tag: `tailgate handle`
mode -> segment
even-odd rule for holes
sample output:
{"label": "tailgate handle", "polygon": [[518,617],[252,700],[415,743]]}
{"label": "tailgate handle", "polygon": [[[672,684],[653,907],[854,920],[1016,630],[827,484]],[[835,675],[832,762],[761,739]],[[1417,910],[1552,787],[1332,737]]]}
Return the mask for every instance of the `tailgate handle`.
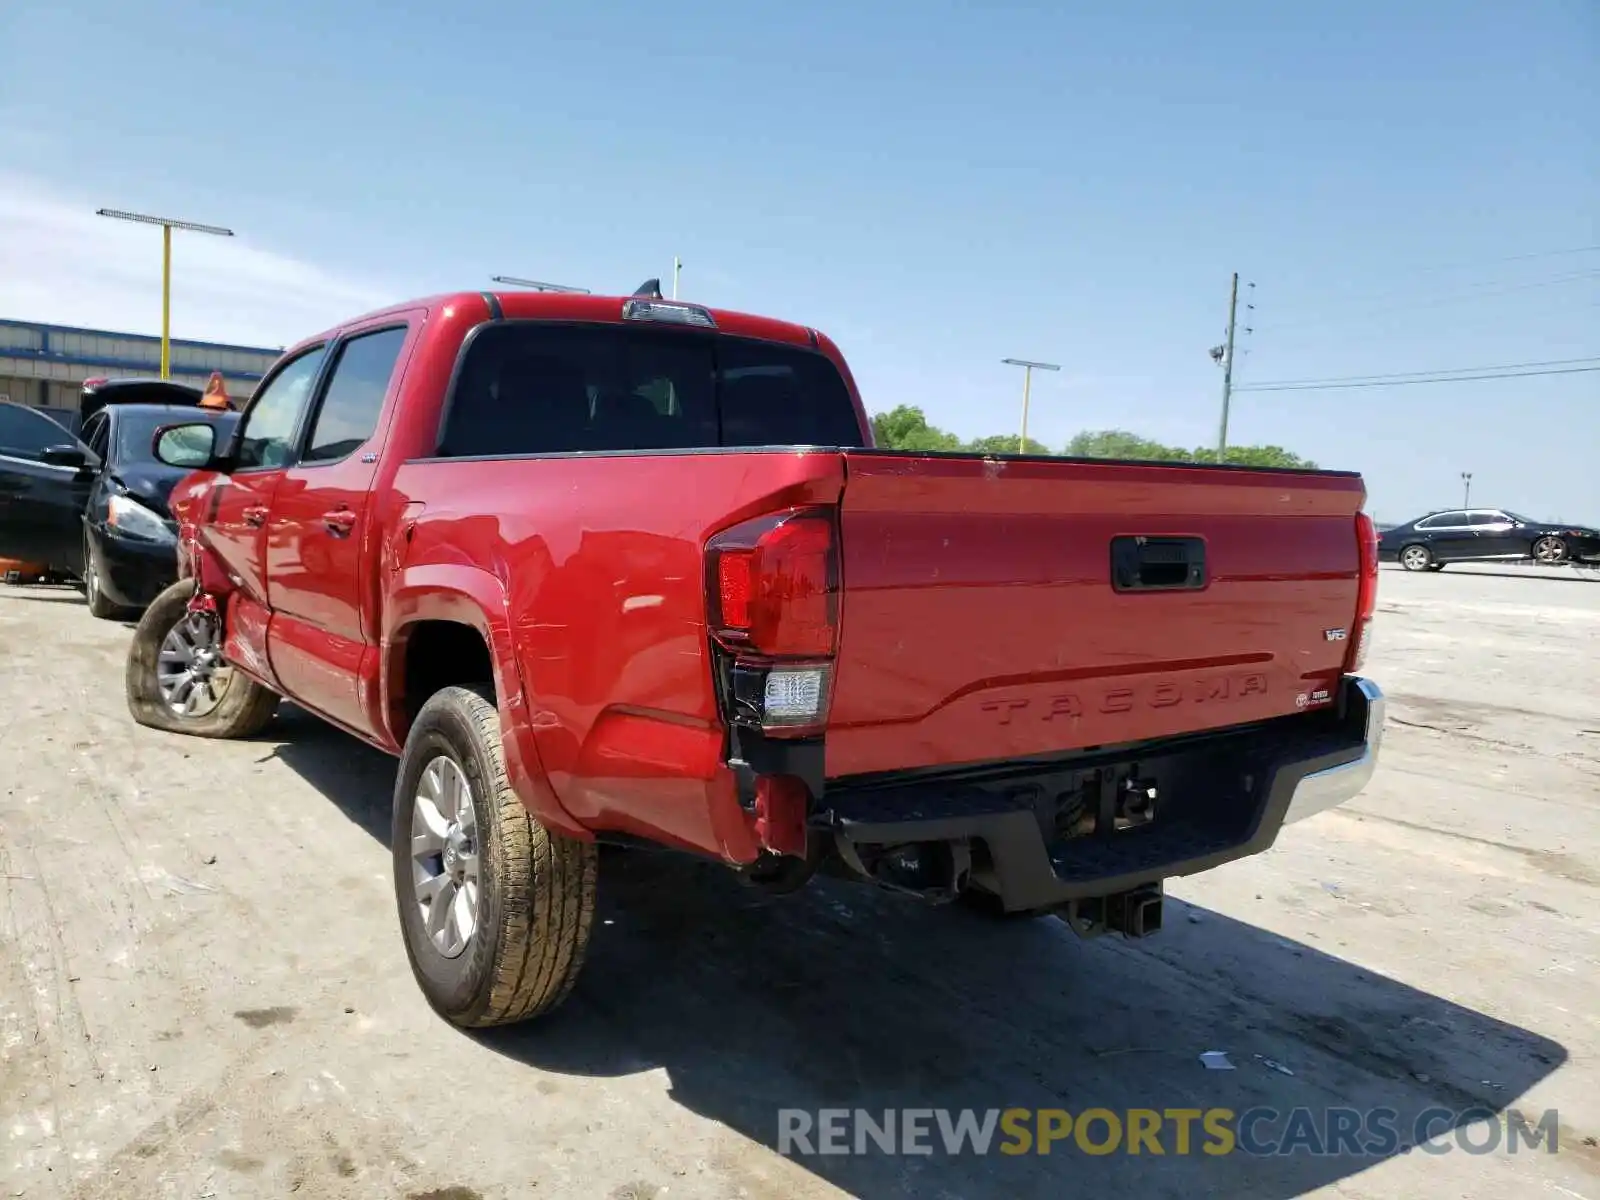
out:
{"label": "tailgate handle", "polygon": [[1119,592],[1189,590],[1204,588],[1206,581],[1204,539],[1194,537],[1120,536],[1111,540],[1111,576],[1114,590]]}

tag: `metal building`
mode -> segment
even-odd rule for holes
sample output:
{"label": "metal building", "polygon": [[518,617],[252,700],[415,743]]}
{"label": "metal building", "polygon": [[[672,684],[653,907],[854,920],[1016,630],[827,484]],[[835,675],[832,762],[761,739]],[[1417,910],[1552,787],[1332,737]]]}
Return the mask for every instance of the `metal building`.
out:
{"label": "metal building", "polygon": [[[0,399],[43,409],[69,429],[76,430],[79,389],[85,379],[99,377],[158,376],[160,359],[160,337],[62,326],[19,320],[0,319]],[[282,350],[175,339],[170,342],[171,378],[203,388],[213,370],[222,372],[230,397],[238,404],[247,397]]]}

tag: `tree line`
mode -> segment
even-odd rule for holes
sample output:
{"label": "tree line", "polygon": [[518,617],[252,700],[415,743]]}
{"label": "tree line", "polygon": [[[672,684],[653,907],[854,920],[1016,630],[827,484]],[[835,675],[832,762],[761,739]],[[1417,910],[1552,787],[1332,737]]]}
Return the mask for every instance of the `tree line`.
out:
{"label": "tree line", "polygon": [[[957,451],[998,454],[1018,453],[1017,434],[994,434],[965,442],[954,434],[930,424],[919,406],[901,405],[887,412],[874,415],[872,421],[876,445],[885,448],[912,451]],[[1058,451],[1030,437],[1025,448],[1028,454],[1196,463],[1214,463],[1219,461],[1215,447],[1188,448],[1169,446],[1120,429],[1081,432]],[[1230,464],[1266,467],[1315,469],[1317,464],[1276,445],[1241,445],[1227,447],[1223,461]]]}

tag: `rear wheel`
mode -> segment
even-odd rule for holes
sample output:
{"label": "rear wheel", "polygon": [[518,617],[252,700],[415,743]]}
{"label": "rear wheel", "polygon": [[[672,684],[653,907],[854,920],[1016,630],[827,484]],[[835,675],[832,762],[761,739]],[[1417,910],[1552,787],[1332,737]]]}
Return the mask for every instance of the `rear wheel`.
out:
{"label": "rear wheel", "polygon": [[214,614],[189,612],[188,604],[195,591],[192,581],[179,581],[161,593],[143,614],[134,632],[124,680],[131,715],[141,725],[203,737],[240,738],[256,734],[272,720],[280,697],[231,668],[222,657],[220,622]]}
{"label": "rear wheel", "polygon": [[392,837],[395,891],[405,944],[415,977],[429,1004],[450,1022],[463,1027],[495,1026],[535,1018],[556,1008],[571,990],[585,957],[597,891],[597,846],[554,834],[532,817],[508,784],[502,751],[498,713],[486,687],[443,688],[426,702],[407,737],[396,784]]}
{"label": "rear wheel", "polygon": [[1430,569],[1434,562],[1433,556],[1426,546],[1419,544],[1411,544],[1406,546],[1400,551],[1399,560],[1404,568],[1411,571],[1420,571]]}
{"label": "rear wheel", "polygon": [[1546,564],[1558,564],[1566,561],[1569,556],[1568,546],[1562,538],[1553,535],[1537,538],[1532,547],[1532,557],[1538,562]]}

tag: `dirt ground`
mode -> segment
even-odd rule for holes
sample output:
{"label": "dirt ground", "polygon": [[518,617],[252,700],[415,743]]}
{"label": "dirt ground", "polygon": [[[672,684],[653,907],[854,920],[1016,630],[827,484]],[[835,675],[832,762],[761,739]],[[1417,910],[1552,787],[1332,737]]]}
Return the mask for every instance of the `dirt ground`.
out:
{"label": "dirt ground", "polygon": [[[394,766],[378,753],[291,711],[257,742],[214,744],[135,728],[122,701],[125,626],[92,620],[71,590],[0,587],[0,1197],[408,1197],[414,1200],[898,1197],[1012,1200],[1119,1191],[1136,1197],[1600,1197],[1600,673],[1600,581],[1567,574],[1452,569],[1436,576],[1384,571],[1371,673],[1392,697],[1383,766],[1358,801],[1287,831],[1270,853],[1173,885],[1165,931],[1149,940],[1081,942],[1055,920],[1001,924],[833,883],[783,901],[755,896],[720,869],[653,856],[607,857],[591,961],[569,1005],[547,1024],[482,1038],[460,1035],[430,1013],[412,984],[398,935],[384,843]],[[1559,1152],[1249,1156],[1085,1154],[1064,1142],[1050,1155],[780,1156],[779,1108],[1252,1108],[1394,1108],[1403,1127],[1430,1106],[1461,1113],[1481,1145],[1510,1111],[1559,1110]],[[1234,1070],[1206,1070],[1199,1055],[1224,1050]]]}

